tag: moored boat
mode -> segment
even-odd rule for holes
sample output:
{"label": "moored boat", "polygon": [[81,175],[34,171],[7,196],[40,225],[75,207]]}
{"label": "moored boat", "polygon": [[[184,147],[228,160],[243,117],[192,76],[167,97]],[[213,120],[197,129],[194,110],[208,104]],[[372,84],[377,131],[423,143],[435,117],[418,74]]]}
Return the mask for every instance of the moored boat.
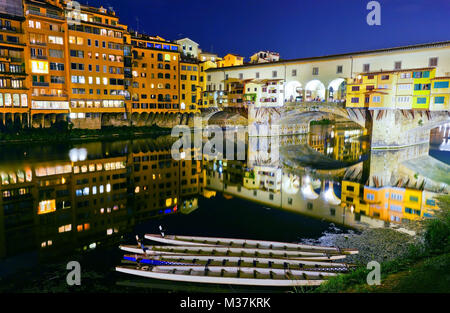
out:
{"label": "moored boat", "polygon": [[200,255],[223,256],[259,257],[264,258],[283,258],[317,260],[334,260],[346,258],[346,255],[331,255],[324,252],[314,252],[285,250],[265,249],[247,248],[235,248],[219,246],[146,246],[143,250],[142,246],[132,245],[121,245],[120,249],[132,253],[152,255],[159,254],[181,254]]}
{"label": "moored boat", "polygon": [[120,266],[116,267],[116,271],[133,275],[156,279],[197,283],[238,285],[257,286],[272,286],[276,287],[297,286],[317,286],[323,283],[328,278],[336,275],[335,273],[321,272],[315,271],[274,269],[268,268],[234,267],[210,266],[212,267],[198,266],[185,266],[176,265],[172,266]]}
{"label": "moored boat", "polygon": [[131,262],[137,262],[142,264],[155,265],[181,265],[214,266],[242,267],[266,268],[311,270],[337,272],[347,272],[352,266],[342,263],[338,263],[314,261],[289,259],[245,257],[194,255],[171,255],[167,254],[163,255],[157,255],[147,256],[140,254],[128,254],[124,256],[124,261]]}
{"label": "moored boat", "polygon": [[320,246],[292,243],[287,243],[272,241],[267,241],[231,238],[208,237],[190,236],[168,235],[163,236],[156,234],[146,234],[144,238],[157,242],[166,244],[188,246],[223,246],[231,248],[267,249],[274,250],[298,251],[313,252],[320,252],[330,254],[356,254],[359,252],[354,249],[341,249],[336,247]]}

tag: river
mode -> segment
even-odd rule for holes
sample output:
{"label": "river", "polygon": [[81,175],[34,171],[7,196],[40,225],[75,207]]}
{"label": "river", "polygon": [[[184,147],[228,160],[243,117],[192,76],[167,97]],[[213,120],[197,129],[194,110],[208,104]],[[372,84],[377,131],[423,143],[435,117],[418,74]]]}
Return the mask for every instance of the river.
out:
{"label": "river", "polygon": [[[440,148],[436,138],[428,145],[417,146],[395,151],[371,151],[363,130],[350,122],[332,122],[324,125],[311,125],[307,133],[277,136],[278,154],[264,159],[258,154],[263,146],[272,145],[268,138],[245,138],[245,159],[239,160],[212,158],[173,160],[170,150],[174,141],[169,135],[135,140],[80,143],[12,145],[1,147],[0,168],[2,197],[0,203],[0,292],[40,292],[59,291],[120,292],[178,290],[177,284],[164,284],[143,289],[132,285],[130,278],[115,272],[113,267],[120,263],[123,254],[118,248],[119,244],[135,244],[135,234],[158,233],[160,224],[167,234],[176,234],[257,239],[293,242],[319,238],[326,232],[352,232],[368,227],[386,227],[430,217],[437,208],[434,197],[448,191],[449,151]],[[66,285],[66,264],[71,261],[81,262],[82,282],[80,287]],[[424,171],[422,164],[432,167]]]}

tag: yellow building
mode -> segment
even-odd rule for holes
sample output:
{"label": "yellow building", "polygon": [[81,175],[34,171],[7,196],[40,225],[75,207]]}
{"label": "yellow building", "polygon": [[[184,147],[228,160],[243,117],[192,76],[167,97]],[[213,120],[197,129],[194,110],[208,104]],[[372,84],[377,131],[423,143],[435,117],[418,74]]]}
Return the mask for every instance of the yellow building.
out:
{"label": "yellow building", "polygon": [[28,117],[29,107],[29,84],[25,70],[25,55],[26,45],[23,26],[25,19],[22,14],[12,12],[9,14],[0,12],[0,112],[0,127],[5,126],[10,126],[14,124],[19,127],[29,125]]}
{"label": "yellow building", "polygon": [[430,67],[431,68],[410,69],[376,72],[362,73],[353,79],[348,79],[347,84],[347,89],[346,106],[358,108],[364,107],[369,108],[412,109],[430,109],[430,105],[431,83],[435,76],[436,68]]}
{"label": "yellow building", "polygon": [[400,223],[403,220],[416,220],[428,217],[431,217],[438,208],[437,200],[435,200],[436,194],[431,192],[408,188],[388,187],[377,188],[365,186],[363,200],[369,204],[369,210],[368,215],[382,219],[388,222]]}
{"label": "yellow building", "polygon": [[[217,68],[217,64],[216,62],[211,60],[206,60],[206,57],[205,58],[206,61],[202,61],[199,65],[199,83],[201,95],[201,105],[199,102],[199,108],[207,108],[211,105],[212,107],[214,104],[214,94],[211,92],[207,91],[207,83],[208,77],[210,78],[211,77],[207,75],[206,71],[211,68]],[[200,56],[201,59],[204,56]]]}
{"label": "yellow building", "polygon": [[369,213],[369,204],[363,199],[364,185],[355,182],[347,181],[342,181],[341,198],[341,206],[345,207],[349,207],[353,214],[354,213],[365,215]]}
{"label": "yellow building", "polygon": [[450,110],[450,77],[448,76],[446,77],[434,77],[431,81],[431,93],[430,106],[430,110]]}
{"label": "yellow building", "polygon": [[218,67],[225,67],[238,66],[243,65],[244,61],[244,59],[243,57],[236,54],[228,54],[224,56],[222,60],[218,61]]}
{"label": "yellow building", "polygon": [[186,112],[193,113],[198,112],[198,108],[202,106],[202,101],[201,97],[202,93],[202,86],[199,81],[200,79],[200,70],[198,61],[191,59],[182,58],[180,62],[180,112]]}

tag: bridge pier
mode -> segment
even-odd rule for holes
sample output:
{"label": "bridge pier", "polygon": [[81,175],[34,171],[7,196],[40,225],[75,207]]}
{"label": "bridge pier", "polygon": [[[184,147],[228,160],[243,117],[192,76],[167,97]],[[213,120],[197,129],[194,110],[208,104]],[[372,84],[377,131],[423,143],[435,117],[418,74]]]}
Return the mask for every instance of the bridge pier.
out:
{"label": "bridge pier", "polygon": [[448,112],[436,112],[412,110],[371,110],[371,146],[372,149],[394,149],[416,145],[429,143],[430,139],[430,133],[431,129],[446,123],[449,119]]}

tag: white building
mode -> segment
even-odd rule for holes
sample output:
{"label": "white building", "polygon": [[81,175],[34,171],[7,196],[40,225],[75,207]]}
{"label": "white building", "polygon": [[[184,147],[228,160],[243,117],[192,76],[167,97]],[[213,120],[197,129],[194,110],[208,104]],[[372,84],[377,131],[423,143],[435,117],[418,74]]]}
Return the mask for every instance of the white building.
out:
{"label": "white building", "polygon": [[283,79],[285,83],[283,95],[286,102],[299,101],[341,101],[336,97],[345,85],[347,78],[353,78],[362,72],[387,71],[400,68],[405,69],[436,67],[436,77],[443,77],[450,76],[450,41],[391,48],[317,57],[294,59],[269,63],[247,64],[224,68],[211,69],[207,70],[207,90],[224,90],[224,80],[234,78],[242,80],[253,79]]}
{"label": "white building", "polygon": [[280,60],[280,56],[279,53],[268,51],[259,51],[251,56],[250,64],[251,63],[263,63],[276,62]]}
{"label": "white building", "polygon": [[197,59],[199,54],[199,44],[189,38],[183,38],[175,41],[180,45],[180,52],[184,54],[186,56],[191,57]]}

